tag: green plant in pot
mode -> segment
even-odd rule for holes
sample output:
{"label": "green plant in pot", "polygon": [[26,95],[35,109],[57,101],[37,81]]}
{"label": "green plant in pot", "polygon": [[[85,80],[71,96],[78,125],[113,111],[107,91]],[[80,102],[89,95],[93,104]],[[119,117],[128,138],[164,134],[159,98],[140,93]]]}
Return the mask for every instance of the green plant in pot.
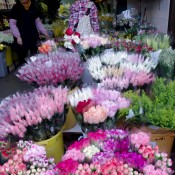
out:
{"label": "green plant in pot", "polygon": [[119,114],[119,118],[124,121],[124,127],[139,127],[144,125],[148,125],[149,123],[149,121],[147,117],[145,117],[145,111],[148,111],[153,105],[153,103],[151,99],[144,93],[143,92],[141,97],[138,93],[131,90],[129,91],[127,91],[123,94],[125,98],[126,98],[130,99],[131,103],[129,108],[127,108],[120,110]]}
{"label": "green plant in pot", "polygon": [[[125,120],[127,124],[134,124],[136,123],[142,125],[151,125],[156,126],[162,128],[166,128],[170,130],[175,130],[175,81],[167,81],[164,79],[157,79],[154,83],[151,89],[151,96],[147,96],[144,92],[141,97],[140,95],[131,91],[124,93],[124,96],[130,99],[131,101],[131,106],[127,109],[121,110],[120,113],[120,117],[124,117],[125,115]],[[129,111],[131,114],[131,108],[134,114],[133,115],[129,115]]]}

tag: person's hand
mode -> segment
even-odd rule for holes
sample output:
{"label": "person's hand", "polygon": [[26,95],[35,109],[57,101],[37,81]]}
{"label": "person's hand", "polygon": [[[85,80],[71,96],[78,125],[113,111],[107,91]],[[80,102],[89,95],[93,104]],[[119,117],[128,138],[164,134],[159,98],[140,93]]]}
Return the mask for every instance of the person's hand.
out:
{"label": "person's hand", "polygon": [[20,45],[24,44],[23,43],[21,37],[18,37],[17,39],[17,43]]}

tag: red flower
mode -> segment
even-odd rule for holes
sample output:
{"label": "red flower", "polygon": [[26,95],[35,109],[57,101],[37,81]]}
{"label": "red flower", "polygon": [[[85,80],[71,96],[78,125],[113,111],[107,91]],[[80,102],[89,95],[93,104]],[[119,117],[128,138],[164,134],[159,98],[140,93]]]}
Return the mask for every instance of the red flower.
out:
{"label": "red flower", "polygon": [[136,50],[137,53],[140,53],[142,50],[142,46],[139,45]]}
{"label": "red flower", "polygon": [[77,43],[73,40],[72,39],[71,44],[75,45]]}
{"label": "red flower", "polygon": [[68,28],[65,33],[66,35],[71,36],[73,34],[73,30],[70,28]]}
{"label": "red flower", "polygon": [[92,100],[90,99],[89,98],[86,102],[86,100],[82,101],[79,102],[76,108],[76,112],[79,113],[83,113],[83,109],[89,104],[90,104]]}
{"label": "red flower", "polygon": [[76,32],[73,34],[77,36],[80,38],[80,33]]}

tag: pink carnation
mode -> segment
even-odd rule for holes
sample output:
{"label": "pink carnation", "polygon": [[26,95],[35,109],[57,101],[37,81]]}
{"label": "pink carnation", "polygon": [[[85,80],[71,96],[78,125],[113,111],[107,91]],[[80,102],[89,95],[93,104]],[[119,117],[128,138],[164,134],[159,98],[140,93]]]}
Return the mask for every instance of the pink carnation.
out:
{"label": "pink carnation", "polygon": [[150,142],[150,137],[147,133],[140,131],[141,132],[131,134],[131,138],[130,141],[131,139],[131,144],[136,145],[148,145]]}

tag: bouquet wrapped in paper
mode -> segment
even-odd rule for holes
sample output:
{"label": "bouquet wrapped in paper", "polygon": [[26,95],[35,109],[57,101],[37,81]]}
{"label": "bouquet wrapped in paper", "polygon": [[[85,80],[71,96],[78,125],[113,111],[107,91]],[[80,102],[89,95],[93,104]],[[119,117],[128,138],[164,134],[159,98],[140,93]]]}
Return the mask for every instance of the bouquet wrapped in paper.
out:
{"label": "bouquet wrapped in paper", "polygon": [[1,102],[0,109],[0,118],[1,116],[0,126],[1,138],[7,138],[12,140],[20,140],[18,139],[29,140],[40,141],[48,139],[57,134],[61,129],[64,124],[65,120],[65,116],[67,100],[67,88],[63,88],[60,86],[56,88],[52,86],[47,87],[41,87],[36,89],[32,92],[26,93],[21,94],[17,93],[5,99]]}
{"label": "bouquet wrapped in paper", "polygon": [[123,130],[115,129],[110,130],[99,130],[95,132],[90,132],[87,137],[76,142],[71,145],[68,149],[65,154],[62,158],[62,162],[60,162],[56,165],[55,169],[58,174],[65,174],[80,175],[84,174],[89,175],[107,175],[111,174],[116,175],[169,175],[174,174],[171,168],[172,164],[172,160],[168,158],[166,153],[159,152],[158,146],[152,147],[150,143],[150,139],[149,134],[141,131],[134,133],[129,134],[129,133]]}
{"label": "bouquet wrapped in paper", "polygon": [[117,112],[121,109],[129,107],[130,103],[130,101],[125,98],[123,98],[120,92],[113,90],[106,90],[102,88],[93,88],[87,87],[76,91],[68,96],[68,98],[73,109],[74,109],[75,115],[79,124],[81,125],[83,131],[85,132],[89,130],[91,131],[100,128],[106,129],[115,127],[117,119]]}

